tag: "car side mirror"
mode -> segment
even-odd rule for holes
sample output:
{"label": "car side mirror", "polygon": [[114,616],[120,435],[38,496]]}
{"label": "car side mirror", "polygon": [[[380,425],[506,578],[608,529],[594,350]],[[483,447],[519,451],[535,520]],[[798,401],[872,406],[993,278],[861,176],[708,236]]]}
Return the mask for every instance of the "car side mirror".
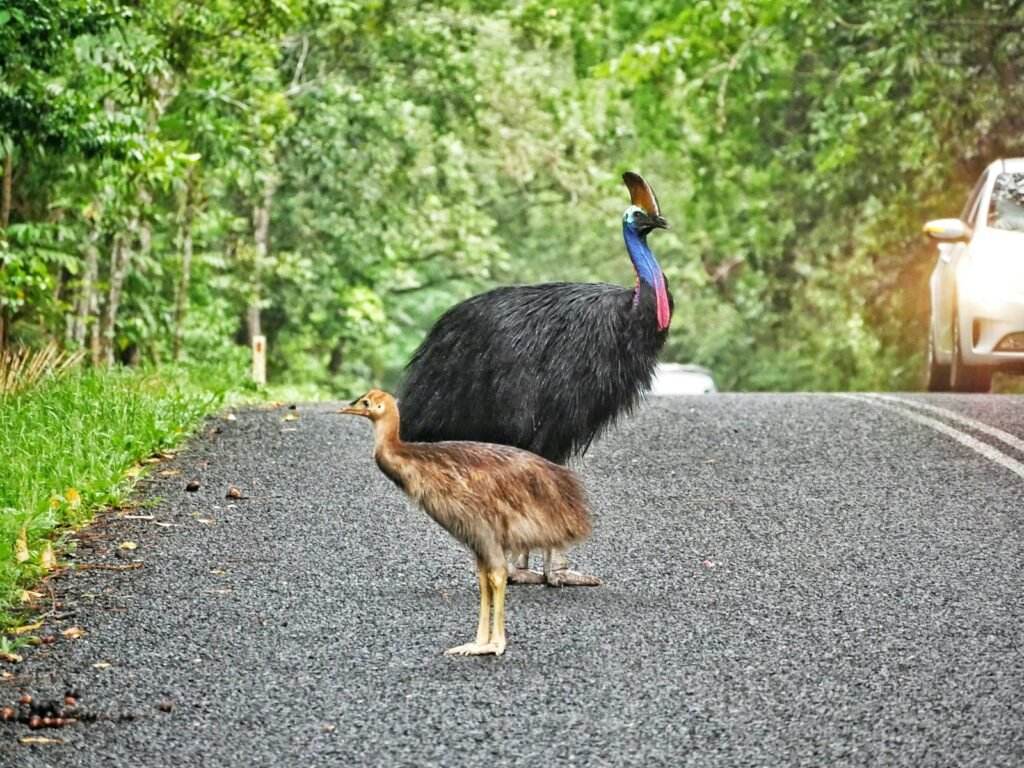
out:
{"label": "car side mirror", "polygon": [[948,242],[967,242],[972,236],[971,228],[960,219],[950,218],[929,221],[924,226],[923,231],[934,240]]}

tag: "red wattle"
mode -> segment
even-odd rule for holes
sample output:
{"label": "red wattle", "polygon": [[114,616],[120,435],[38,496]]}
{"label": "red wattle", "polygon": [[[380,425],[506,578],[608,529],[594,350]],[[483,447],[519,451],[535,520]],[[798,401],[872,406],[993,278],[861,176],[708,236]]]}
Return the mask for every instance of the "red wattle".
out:
{"label": "red wattle", "polygon": [[665,283],[665,279],[663,274],[659,274],[659,284],[655,291],[657,304],[657,315],[658,331],[664,331],[669,327],[671,318],[667,290]]}

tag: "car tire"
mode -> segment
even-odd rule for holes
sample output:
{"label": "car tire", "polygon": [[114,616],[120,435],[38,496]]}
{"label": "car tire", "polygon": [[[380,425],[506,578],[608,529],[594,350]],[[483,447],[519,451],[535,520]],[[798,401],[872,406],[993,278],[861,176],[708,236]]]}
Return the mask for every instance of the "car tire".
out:
{"label": "car tire", "polygon": [[957,392],[970,392],[981,393],[991,391],[992,381],[992,369],[988,366],[975,366],[963,364],[962,355],[962,341],[960,333],[959,317],[955,314],[953,318],[952,327],[953,350],[950,377],[951,389]]}
{"label": "car tire", "polygon": [[927,390],[931,392],[948,392],[951,388],[951,364],[938,363],[935,351],[935,343],[933,327],[929,322],[928,364]]}

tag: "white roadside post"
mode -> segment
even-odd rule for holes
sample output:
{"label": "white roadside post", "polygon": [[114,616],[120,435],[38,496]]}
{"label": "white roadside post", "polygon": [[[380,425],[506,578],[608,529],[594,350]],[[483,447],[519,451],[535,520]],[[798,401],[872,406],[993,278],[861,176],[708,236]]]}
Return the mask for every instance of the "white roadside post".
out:
{"label": "white roadside post", "polygon": [[263,386],[266,382],[266,337],[262,335],[257,335],[252,338],[252,379],[258,384]]}

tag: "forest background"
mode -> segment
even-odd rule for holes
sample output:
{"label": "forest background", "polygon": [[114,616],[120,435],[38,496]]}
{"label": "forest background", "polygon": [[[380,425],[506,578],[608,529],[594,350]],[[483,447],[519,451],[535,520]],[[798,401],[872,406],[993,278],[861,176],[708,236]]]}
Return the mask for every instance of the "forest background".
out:
{"label": "forest background", "polygon": [[787,0],[432,2],[328,0],[52,0],[7,0],[0,8],[0,347],[48,343],[84,350],[94,366],[244,361],[253,333],[269,337],[271,381],[295,385],[303,395],[350,396],[372,384],[390,386],[431,322],[454,301],[499,284],[561,280],[633,283],[619,219],[629,200],[618,176],[629,168],[649,178],[673,227],[650,238],[675,294],[676,314],[664,359],[705,364],[725,390],[911,390],[921,386],[926,337],[927,280],[936,252],[920,233],[925,219],[956,215],[980,170],[994,158],[1024,154],[1024,2],[941,0]]}

